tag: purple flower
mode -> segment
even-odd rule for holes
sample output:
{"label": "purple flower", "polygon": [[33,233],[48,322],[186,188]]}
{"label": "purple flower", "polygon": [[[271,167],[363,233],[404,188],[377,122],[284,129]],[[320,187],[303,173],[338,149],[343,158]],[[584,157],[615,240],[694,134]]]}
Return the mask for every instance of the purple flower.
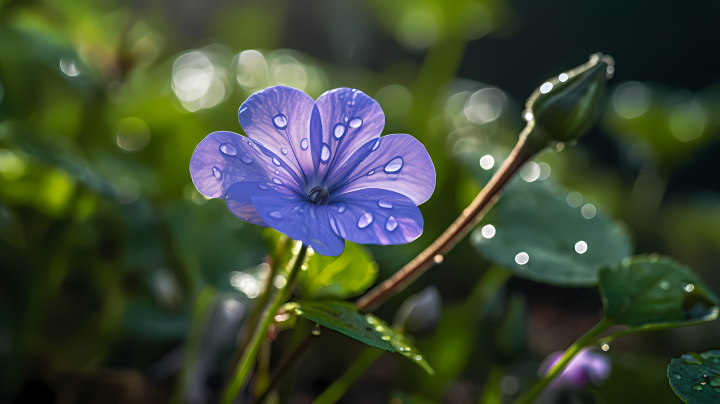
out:
{"label": "purple flower", "polygon": [[[557,389],[570,389],[577,390],[583,388],[589,381],[596,385],[602,384],[610,375],[610,366],[609,359],[604,355],[588,349],[583,349],[556,378],[552,384],[552,388]],[[538,372],[541,377],[545,376],[549,371],[560,359],[565,351],[556,351],[548,356],[542,363]]]}
{"label": "purple flower", "polygon": [[248,137],[230,132],[212,132],[197,146],[190,163],[190,171],[194,185],[205,196],[225,199],[229,210],[242,220],[264,227],[269,226],[310,246],[321,255],[339,255],[344,250],[344,239],[363,244],[401,244],[413,241],[423,232],[423,218],[417,206],[429,199],[435,187],[435,170],[429,155],[421,143],[409,135],[397,134],[379,137],[384,126],[384,115],[378,103],[360,91],[342,88],[327,92],[314,101],[302,91],[284,86],[275,86],[253,94],[239,108],[239,120]]}

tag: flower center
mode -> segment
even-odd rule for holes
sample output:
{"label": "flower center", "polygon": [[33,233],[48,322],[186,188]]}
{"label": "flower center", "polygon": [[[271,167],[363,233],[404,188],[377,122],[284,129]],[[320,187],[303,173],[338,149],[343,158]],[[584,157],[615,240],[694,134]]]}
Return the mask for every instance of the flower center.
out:
{"label": "flower center", "polygon": [[318,205],[324,205],[327,201],[329,194],[328,188],[325,186],[317,186],[313,188],[308,192],[309,202]]}

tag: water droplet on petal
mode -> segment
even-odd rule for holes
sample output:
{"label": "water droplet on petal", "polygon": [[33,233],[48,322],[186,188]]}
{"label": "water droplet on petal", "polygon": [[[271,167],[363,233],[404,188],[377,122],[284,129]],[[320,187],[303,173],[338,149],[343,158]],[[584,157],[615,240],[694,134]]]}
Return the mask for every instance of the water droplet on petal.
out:
{"label": "water droplet on petal", "polygon": [[272,180],[275,184],[282,185],[283,183],[280,179],[276,178],[273,178]]}
{"label": "water droplet on petal", "polygon": [[397,220],[392,216],[390,216],[387,220],[386,225],[386,227],[385,225],[387,231],[393,231],[397,228],[398,224]]}
{"label": "water droplet on petal", "polygon": [[340,123],[339,123],[335,125],[333,132],[335,139],[338,140],[345,134],[346,129],[344,125]]}
{"label": "water droplet on petal", "polygon": [[220,179],[222,176],[222,174],[220,170],[216,167],[212,167],[212,172],[215,177],[215,178]]}
{"label": "water droplet on petal", "polygon": [[283,155],[287,155],[288,154],[288,150],[285,148],[281,148],[281,153],[282,151]]}
{"label": "water droplet on petal", "polygon": [[387,173],[395,173],[399,172],[402,168],[404,164],[404,160],[400,157],[395,158],[385,165],[384,170]]}
{"label": "water droplet on petal", "polygon": [[258,185],[260,189],[265,190],[269,189],[268,188],[268,185],[264,184],[265,183],[261,183]]}
{"label": "water droplet on petal", "polygon": [[237,153],[236,149],[232,145],[228,143],[225,143],[220,145],[220,151],[224,154],[231,156],[235,156]]}
{"label": "water droplet on petal", "polygon": [[253,158],[249,154],[245,154],[247,155],[243,156],[241,160],[245,163],[249,164],[253,162]]}
{"label": "water droplet on petal", "polygon": [[366,176],[370,176],[374,174],[375,172],[374,168],[373,170],[372,170],[366,174],[368,175]]}
{"label": "water droplet on petal", "polygon": [[391,201],[381,199],[381,200],[378,201],[378,206],[383,207],[381,208],[391,209],[393,206]]}
{"label": "water droplet on petal", "polygon": [[269,214],[272,218],[280,219],[282,218],[282,214],[281,213],[277,211],[274,211]]}
{"label": "water droplet on petal", "polygon": [[277,166],[280,166],[281,165],[280,161],[276,158],[274,158],[272,159],[273,163]]}
{"label": "water droplet on petal", "polygon": [[349,126],[352,128],[358,128],[363,125],[363,120],[360,118],[355,118],[351,120],[350,119]]}
{"label": "water droplet on petal", "polygon": [[346,116],[344,119],[345,123],[346,122],[348,121],[348,117]]}
{"label": "water droplet on petal", "polygon": [[344,203],[338,203],[338,211],[339,213],[343,213],[346,209],[346,204]]}
{"label": "water droplet on petal", "polygon": [[321,161],[323,162],[327,162],[329,159],[331,154],[329,146],[327,144],[323,143],[321,151]]}
{"label": "water droplet on petal", "polygon": [[336,226],[336,224],[334,219],[331,214],[329,218],[330,220],[331,227],[333,231],[337,236],[342,237],[339,232]]}
{"label": "water droplet on petal", "polygon": [[278,114],[273,118],[273,122],[276,127],[280,129],[284,129],[287,125],[287,120],[286,116],[282,114]]}
{"label": "water droplet on petal", "polygon": [[358,221],[358,227],[362,229],[363,228],[365,228],[371,224],[373,220],[373,214],[370,212],[365,212],[365,213],[361,215]]}
{"label": "water droplet on petal", "polygon": [[302,149],[303,150],[307,150],[309,145],[307,138],[303,138],[300,145]]}

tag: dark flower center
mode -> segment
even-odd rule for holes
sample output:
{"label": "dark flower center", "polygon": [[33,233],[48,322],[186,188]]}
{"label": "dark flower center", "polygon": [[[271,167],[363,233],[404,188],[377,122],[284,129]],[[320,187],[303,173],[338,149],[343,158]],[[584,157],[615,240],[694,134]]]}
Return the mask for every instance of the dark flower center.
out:
{"label": "dark flower center", "polygon": [[317,186],[313,188],[308,192],[309,202],[318,205],[322,205],[326,204],[329,196],[329,192],[327,186]]}

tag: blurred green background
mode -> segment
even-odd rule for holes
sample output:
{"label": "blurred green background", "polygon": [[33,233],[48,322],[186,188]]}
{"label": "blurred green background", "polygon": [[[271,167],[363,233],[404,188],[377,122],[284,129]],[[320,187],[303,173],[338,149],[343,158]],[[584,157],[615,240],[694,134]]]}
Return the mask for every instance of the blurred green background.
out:
{"label": "blurred green background", "polygon": [[[521,178],[527,182],[547,182],[557,194],[579,193],[582,203],[615,220],[633,242],[634,253],[655,252],[672,255],[698,272],[715,291],[720,291],[720,182],[716,153],[720,153],[720,83],[713,57],[720,33],[718,2],[517,0],[299,0],[232,1],[0,0],[0,402],[156,403],[169,401],[180,372],[196,297],[207,284],[218,290],[182,402],[211,403],[227,375],[232,348],[257,295],[233,280],[240,273],[256,276],[271,248],[272,234],[236,219],[220,201],[204,199],[193,187],[187,166],[195,146],[211,131],[241,131],[236,109],[253,91],[280,84],[299,88],[315,98],[333,87],[355,87],[374,97],[386,113],[385,133],[409,133],[424,142],[434,161],[438,180],[434,196],[422,207],[425,233],[411,245],[369,248],[378,264],[377,280],[385,279],[434,240],[469,203],[488,178],[479,158],[493,155],[496,167],[508,153],[524,124],[519,116],[525,99],[544,80],[584,61],[596,50],[610,54],[618,61],[599,126],[575,144],[545,151]],[[454,403],[508,402],[535,377],[537,366],[551,352],[565,348],[601,317],[601,304],[594,288],[557,287],[513,277],[492,297],[472,289],[491,264],[466,239],[440,264],[375,313],[389,321],[404,299],[432,284],[439,290],[443,312],[430,320],[438,324],[415,338],[438,374],[429,377],[397,355],[384,355],[342,399],[343,403]],[[680,402],[668,386],[664,370],[671,356],[719,348],[720,325],[710,325],[629,336],[611,344],[612,377],[602,386],[546,399],[550,402]],[[309,403],[342,373],[363,349],[362,344],[326,330],[280,389],[282,402]],[[292,337],[284,331],[273,346],[272,367]],[[540,203],[533,215],[553,214]]]}

